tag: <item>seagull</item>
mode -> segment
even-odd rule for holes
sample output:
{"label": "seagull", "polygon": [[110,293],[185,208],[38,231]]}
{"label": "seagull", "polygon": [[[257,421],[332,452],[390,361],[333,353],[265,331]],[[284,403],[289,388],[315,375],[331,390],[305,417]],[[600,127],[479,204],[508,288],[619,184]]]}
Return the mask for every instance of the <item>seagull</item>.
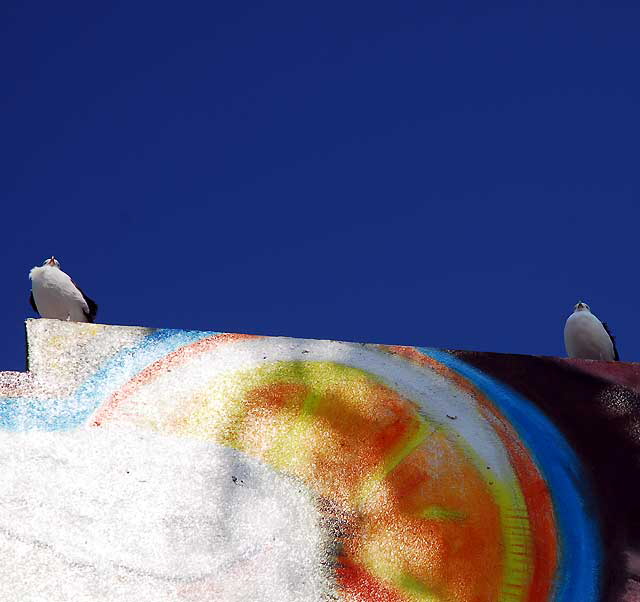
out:
{"label": "seagull", "polygon": [[607,324],[602,322],[592,313],[588,305],[580,301],[575,306],[573,312],[566,322],[564,332],[565,347],[569,358],[575,358],[614,361],[618,361],[619,357],[615,342],[615,338],[608,329]]}
{"label": "seagull", "polygon": [[44,318],[53,318],[61,320],[80,322],[94,322],[98,307],[96,303],[86,295],[68,275],[60,269],[60,264],[54,256],[44,261],[42,266],[31,269],[29,276],[32,282],[30,301],[32,308]]}

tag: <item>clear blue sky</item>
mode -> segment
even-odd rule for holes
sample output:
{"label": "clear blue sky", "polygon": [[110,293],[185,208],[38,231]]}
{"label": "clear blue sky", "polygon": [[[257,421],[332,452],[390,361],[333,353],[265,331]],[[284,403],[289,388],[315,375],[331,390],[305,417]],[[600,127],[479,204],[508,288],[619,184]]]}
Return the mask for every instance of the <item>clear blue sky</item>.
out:
{"label": "clear blue sky", "polygon": [[640,4],[539,2],[536,9],[519,3],[435,2],[295,2],[142,3],[138,2],[4,2],[0,22],[0,52],[3,58],[0,122],[3,279],[0,300],[0,369],[24,368],[23,319],[33,315],[28,304],[28,270],[52,254],[99,305],[99,322],[554,355],[563,354],[563,323],[577,299],[586,300],[617,334],[621,359],[640,360],[637,251],[640,186],[640,79],[638,75]]}

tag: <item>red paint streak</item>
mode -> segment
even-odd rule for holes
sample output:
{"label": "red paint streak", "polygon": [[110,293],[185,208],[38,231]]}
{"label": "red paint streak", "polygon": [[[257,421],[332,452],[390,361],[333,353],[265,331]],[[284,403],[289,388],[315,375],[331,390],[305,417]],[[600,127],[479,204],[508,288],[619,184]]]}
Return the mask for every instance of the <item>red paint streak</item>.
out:
{"label": "red paint streak", "polygon": [[380,450],[382,458],[406,438],[409,430],[412,426],[415,430],[418,426],[412,414],[408,411],[407,402],[396,394],[391,392],[387,387],[380,385],[375,388],[375,394],[381,407],[388,409],[393,415],[392,423],[385,425],[384,429],[376,433],[373,438],[374,442],[373,447]]}
{"label": "red paint streak", "polygon": [[100,426],[102,422],[111,418],[120,403],[140,389],[151,380],[160,374],[174,368],[195,356],[212,350],[226,343],[262,338],[254,335],[221,334],[209,337],[182,347],[158,360],[143,370],[112,395],[102,407],[96,412],[90,426]]}
{"label": "red paint streak", "polygon": [[354,601],[365,601],[374,600],[377,602],[404,602],[405,598],[402,594],[384,585],[361,566],[355,564],[345,557],[339,558],[340,564],[335,570],[338,581],[342,587],[347,598]]}
{"label": "red paint streak", "polygon": [[276,410],[287,407],[291,407],[300,408],[308,394],[308,387],[300,384],[283,382],[274,383],[255,388],[246,393],[247,412],[260,407],[264,407],[268,410]]}
{"label": "red paint streak", "polygon": [[557,565],[557,544],[553,508],[550,494],[544,480],[531,459],[529,452],[521,443],[518,436],[509,423],[498,411],[492,402],[463,377],[442,364],[424,355],[412,347],[390,346],[381,346],[382,349],[410,360],[419,365],[426,366],[453,382],[461,389],[470,394],[478,403],[483,416],[495,430],[506,448],[523,492],[527,504],[528,518],[532,528],[532,540],[533,571],[528,598],[529,602],[541,602],[549,599]]}
{"label": "red paint streak", "polygon": [[578,370],[608,381],[631,389],[640,393],[640,363],[626,363],[614,361],[600,361],[577,359],[562,359],[558,358],[554,360],[560,364],[569,365]]}

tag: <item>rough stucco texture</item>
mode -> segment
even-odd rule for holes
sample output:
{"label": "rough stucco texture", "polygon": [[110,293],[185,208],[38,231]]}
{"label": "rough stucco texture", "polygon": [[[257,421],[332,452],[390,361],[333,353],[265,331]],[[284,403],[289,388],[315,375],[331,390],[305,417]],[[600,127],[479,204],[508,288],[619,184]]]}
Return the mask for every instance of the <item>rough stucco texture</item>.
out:
{"label": "rough stucco texture", "polygon": [[640,369],[638,365],[281,338],[68,323],[52,320],[28,320],[29,372],[0,372],[0,588],[2,599],[31,601],[254,600],[446,601],[639,600],[636,587],[640,570],[639,472],[640,423]]}

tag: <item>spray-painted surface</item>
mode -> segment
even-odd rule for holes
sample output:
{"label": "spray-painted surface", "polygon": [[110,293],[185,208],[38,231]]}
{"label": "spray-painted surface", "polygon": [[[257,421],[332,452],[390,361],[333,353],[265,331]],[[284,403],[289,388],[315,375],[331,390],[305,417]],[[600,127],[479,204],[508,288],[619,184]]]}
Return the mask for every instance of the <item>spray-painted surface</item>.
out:
{"label": "spray-painted surface", "polygon": [[637,517],[640,437],[640,368],[634,365],[293,339],[106,326],[37,320],[28,322],[29,373],[0,373],[0,591],[10,600],[174,600],[531,601],[639,600],[634,589],[640,565],[640,522]]}

